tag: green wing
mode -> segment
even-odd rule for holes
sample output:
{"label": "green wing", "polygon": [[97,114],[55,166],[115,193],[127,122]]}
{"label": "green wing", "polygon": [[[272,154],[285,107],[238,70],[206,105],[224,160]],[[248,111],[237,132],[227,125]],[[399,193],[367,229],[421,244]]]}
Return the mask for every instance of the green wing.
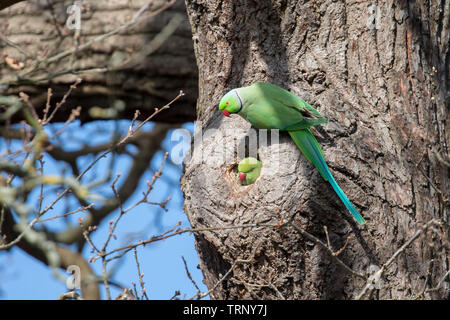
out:
{"label": "green wing", "polygon": [[275,106],[280,107],[285,109],[286,115],[288,118],[285,126],[278,128],[282,130],[299,130],[320,124],[326,123],[327,119],[322,116],[316,109],[303,100],[284,89],[270,83],[261,82],[257,82],[250,86],[250,88],[254,88],[253,92],[258,92],[259,95],[263,96],[263,100]]}

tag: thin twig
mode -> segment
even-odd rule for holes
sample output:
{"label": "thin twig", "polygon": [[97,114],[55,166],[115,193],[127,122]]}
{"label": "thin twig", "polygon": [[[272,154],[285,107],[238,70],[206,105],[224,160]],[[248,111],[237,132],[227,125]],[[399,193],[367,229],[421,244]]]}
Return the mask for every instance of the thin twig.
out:
{"label": "thin twig", "polygon": [[35,107],[32,105],[30,99],[29,101],[29,96],[23,92],[20,92],[19,94],[20,98],[25,104],[28,108],[34,118],[38,121],[39,119],[37,114],[36,111]]}
{"label": "thin twig", "polygon": [[[345,249],[346,248],[350,237],[348,235],[347,237],[343,247],[336,251],[333,251],[333,256],[337,256],[341,254]],[[323,227],[326,236],[328,247],[332,250],[331,242],[330,241],[327,227],[325,224]]]}
{"label": "thin twig", "polygon": [[222,282],[226,280],[233,270],[236,265],[240,263],[246,263],[250,261],[248,260],[237,259],[233,264],[225,274],[225,275],[220,278],[211,289],[204,293],[194,295],[194,296],[187,300],[193,300],[194,298],[201,299],[211,294]]}
{"label": "thin twig", "polygon": [[165,105],[161,108],[160,109],[156,108],[154,113],[148,117],[143,121],[135,128],[134,129],[131,125],[126,135],[121,139],[117,145],[117,147],[121,146],[123,144],[133,135],[138,131],[157,114],[162,111],[169,108],[171,104],[172,104],[183,96],[185,95],[183,91],[181,89],[179,93],[179,94],[167,104]]}
{"label": "thin twig", "polygon": [[45,109],[44,109],[42,122],[45,123],[47,123],[47,119],[48,115],[49,112],[51,107],[50,103],[52,94],[52,89],[50,88],[48,88],[47,93],[47,97]]}
{"label": "thin twig", "polygon": [[191,275],[188,268],[187,263],[183,255],[181,255],[182,260],[184,264],[185,271],[187,276],[190,280],[196,289],[197,291],[197,295],[200,295],[201,290],[199,288],[195,281]]}
{"label": "thin twig", "polygon": [[24,55],[26,58],[31,59],[35,59],[35,56],[27,52],[17,44],[14,42],[6,38],[4,34],[0,32],[0,40],[4,41],[5,43],[14,48]]}
{"label": "thin twig", "polygon": [[[93,251],[94,252],[100,256],[102,256],[102,252],[97,248],[90,238],[90,234],[91,232],[96,230],[98,228],[95,226],[89,226],[83,233],[83,235],[89,245]],[[92,258],[90,262],[94,262],[92,260]],[[79,221],[81,222],[82,220],[80,219]]]}
{"label": "thin twig", "polygon": [[[117,34],[129,28],[135,24],[144,11],[146,11],[153,1],[154,0],[149,0],[137,11],[129,21],[122,25],[116,28],[111,31],[101,35],[81,45],[77,48],[70,49],[47,59],[45,62],[50,63],[60,60],[60,59],[70,55],[75,51],[80,52],[88,48],[93,44],[104,40],[109,37]],[[161,12],[168,8],[174,4],[176,0],[171,0],[165,4],[160,8],[149,15],[149,17],[155,16]]]}
{"label": "thin twig", "polygon": [[119,208],[120,210],[119,214],[115,220],[114,222],[110,223],[109,232],[108,231],[108,236],[101,250],[103,254],[104,253],[109,243],[111,238],[113,237],[115,238],[114,232],[116,228],[119,221],[123,215],[124,213],[122,206],[122,202],[115,186],[117,182],[121,175],[122,174],[117,174],[115,180],[111,183],[111,187],[116,198],[119,204]]}
{"label": "thin twig", "polygon": [[290,225],[300,233],[308,239],[312,241],[320,246],[328,252],[335,262],[336,262],[346,270],[352,274],[356,276],[365,280],[367,280],[367,277],[363,274],[355,271],[348,266],[341,260],[340,260],[330,247],[329,247],[323,242],[319,239],[314,236],[298,226],[291,222],[286,222]]}
{"label": "thin twig", "polygon": [[60,102],[56,104],[55,108],[50,115],[45,121],[46,122],[42,121],[42,125],[45,125],[49,123],[52,119],[61,106],[65,103],[67,99],[73,90],[76,89],[77,85],[81,83],[82,79],[81,78],[77,78],[74,84],[72,84],[69,88],[69,89],[64,95],[61,101]]}
{"label": "thin twig", "polygon": [[145,297],[146,300],[150,300],[149,299],[147,295],[145,287],[145,283],[143,280],[144,274],[141,272],[140,267],[139,261],[137,255],[137,250],[135,247],[133,250],[133,256],[134,254],[137,269],[141,290],[143,297]]}
{"label": "thin twig", "polygon": [[[138,128],[134,129],[131,134],[127,134],[120,142],[112,146],[99,155],[96,159],[89,164],[87,168],[80,173],[74,180],[79,181],[98,161],[106,156],[117,148],[121,144],[122,144],[132,136],[138,132],[142,126],[138,126]],[[170,108],[168,107],[185,94],[181,90],[177,97],[176,97],[161,109],[156,108],[153,114],[151,114],[147,119],[143,120],[147,122],[149,121],[158,114],[165,109]],[[58,195],[56,199],[45,208],[40,214],[41,216],[53,207],[71,188],[66,188],[62,193]]]}
{"label": "thin twig", "polygon": [[439,281],[437,285],[435,287],[427,289],[426,292],[429,292],[438,291],[445,280],[450,274],[450,270],[449,269]]}
{"label": "thin twig", "polygon": [[444,159],[438,151],[434,148],[433,147],[432,151],[436,157],[439,162],[445,166],[450,168],[450,162],[446,160],[444,160]]}
{"label": "thin twig", "polygon": [[75,210],[59,215],[54,216],[49,218],[41,219],[37,220],[37,223],[41,223],[57,219],[62,217],[66,217],[74,214],[79,212],[83,212],[88,210],[93,207],[94,203],[92,203],[87,206],[81,207]]}
{"label": "thin twig", "polygon": [[373,291],[375,285],[379,280],[388,267],[392,264],[401,253],[405,251],[405,249],[409,247],[413,242],[433,224],[439,224],[438,220],[433,219],[428,222],[419,230],[407,241],[384,263],[379,270],[369,277],[365,286],[361,292],[355,297],[355,300],[359,300],[366,294],[368,290]]}
{"label": "thin twig", "polygon": [[53,140],[54,139],[63,133],[73,121],[75,121],[78,116],[80,116],[81,112],[81,106],[79,106],[74,109],[73,108],[69,117],[64,124],[61,129],[60,129],[49,138],[49,140]]}

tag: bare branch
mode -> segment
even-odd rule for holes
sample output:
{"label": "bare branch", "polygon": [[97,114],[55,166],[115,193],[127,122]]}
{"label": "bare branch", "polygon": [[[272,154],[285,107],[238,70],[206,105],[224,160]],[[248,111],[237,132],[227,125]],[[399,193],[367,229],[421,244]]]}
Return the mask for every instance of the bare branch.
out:
{"label": "bare branch", "polygon": [[303,229],[296,225],[291,222],[286,222],[290,225],[301,234],[310,240],[317,244],[328,252],[335,262],[336,262],[346,270],[352,274],[356,276],[365,280],[367,279],[366,276],[361,273],[354,271],[341,260],[340,260],[330,247],[329,247],[319,239],[314,236]]}
{"label": "bare branch", "polygon": [[150,300],[149,299],[146,292],[145,285],[144,281],[143,280],[144,274],[141,272],[140,267],[140,266],[137,254],[137,250],[135,247],[133,250],[133,255],[135,259],[138,275],[140,285],[141,289],[142,295],[146,300]]}
{"label": "bare branch", "polygon": [[355,298],[355,300],[360,300],[368,291],[372,292],[374,288],[374,284],[376,284],[389,266],[394,262],[399,255],[403,252],[423,233],[431,226],[435,224],[439,225],[439,220],[433,219],[428,222],[419,230],[395,252],[381,267],[381,268],[368,278],[366,285],[363,289]]}

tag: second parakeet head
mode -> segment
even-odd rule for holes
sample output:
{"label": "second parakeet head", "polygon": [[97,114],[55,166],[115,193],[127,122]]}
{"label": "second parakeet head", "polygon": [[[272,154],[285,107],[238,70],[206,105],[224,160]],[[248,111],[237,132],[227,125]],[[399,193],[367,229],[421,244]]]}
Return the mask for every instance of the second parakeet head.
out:
{"label": "second parakeet head", "polygon": [[219,104],[219,108],[225,116],[229,117],[231,113],[238,113],[242,108],[243,102],[237,90],[232,90],[228,92],[228,93],[223,96]]}
{"label": "second parakeet head", "polygon": [[251,157],[249,157],[244,159],[239,163],[238,168],[238,176],[240,180],[242,185],[248,185],[252,184],[257,180],[259,176],[261,171],[262,165],[261,161],[257,160],[258,159]]}

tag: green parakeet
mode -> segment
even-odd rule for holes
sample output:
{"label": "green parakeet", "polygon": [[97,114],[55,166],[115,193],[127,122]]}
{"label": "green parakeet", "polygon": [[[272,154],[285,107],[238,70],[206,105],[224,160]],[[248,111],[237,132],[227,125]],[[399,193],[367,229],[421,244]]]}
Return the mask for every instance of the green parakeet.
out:
{"label": "green parakeet", "polygon": [[252,157],[247,157],[240,162],[238,166],[238,175],[242,185],[249,185],[254,183],[257,179],[259,177],[262,166],[262,163],[258,160]]}
{"label": "green parakeet", "polygon": [[223,96],[219,104],[219,108],[225,116],[229,117],[232,114],[238,114],[258,129],[276,129],[288,131],[297,146],[304,155],[318,170],[324,179],[329,182],[341,200],[359,224],[364,224],[365,220],[351,203],[337,183],[331,173],[324,159],[322,150],[319,144],[308,127],[328,122],[319,112],[306,102],[292,94],[288,91],[270,83],[256,82],[250,86],[234,89]]}

